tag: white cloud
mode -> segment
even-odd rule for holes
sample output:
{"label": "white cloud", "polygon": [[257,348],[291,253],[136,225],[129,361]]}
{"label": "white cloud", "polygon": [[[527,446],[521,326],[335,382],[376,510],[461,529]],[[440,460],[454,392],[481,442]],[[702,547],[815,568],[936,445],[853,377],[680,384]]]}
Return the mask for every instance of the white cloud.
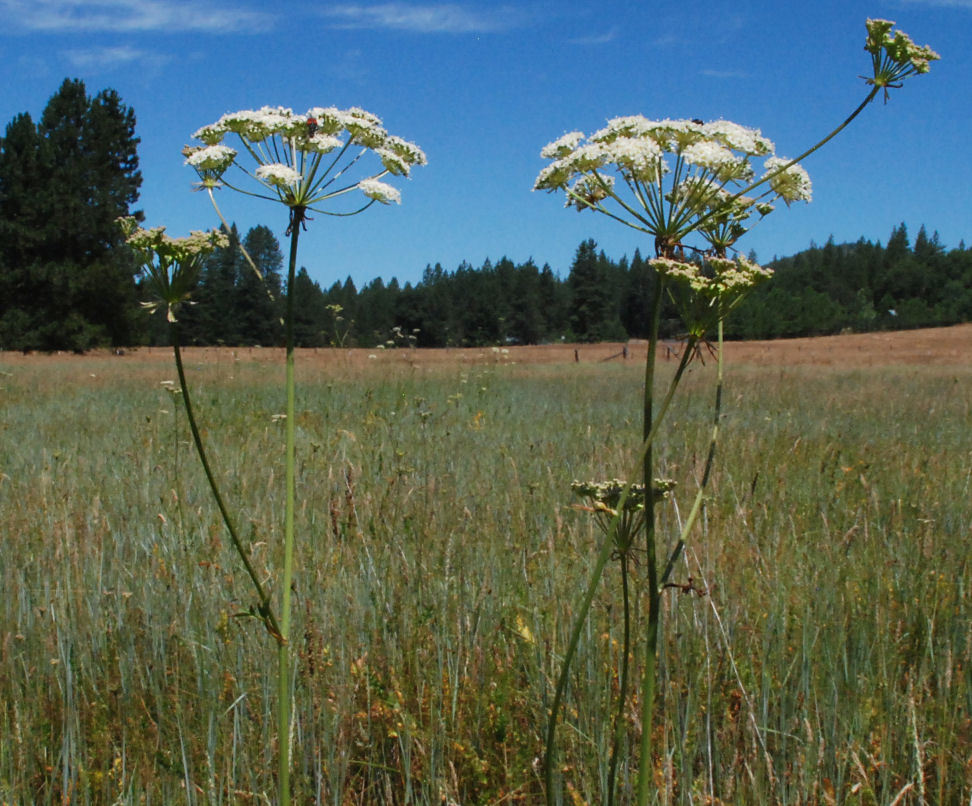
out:
{"label": "white cloud", "polygon": [[125,45],[113,47],[99,47],[62,50],[61,54],[71,66],[79,70],[88,71],[106,71],[121,66],[137,62],[154,67],[159,67],[170,59],[153,52],[144,51]]}
{"label": "white cloud", "polygon": [[370,6],[345,4],[323,9],[322,13],[333,20],[334,27],[346,29],[388,29],[420,33],[488,33],[506,30],[518,26],[522,21],[521,15],[509,7],[502,7],[486,11],[475,11],[453,3],[414,5],[398,2],[390,2]]}
{"label": "white cloud", "polygon": [[592,34],[584,36],[572,38],[568,40],[568,44],[586,46],[594,46],[607,44],[616,39],[618,32],[618,28],[613,28],[605,33],[597,34]]}
{"label": "white cloud", "polygon": [[270,18],[266,14],[244,10],[207,6],[204,2],[191,3],[173,0],[0,0],[0,10],[8,22],[8,30],[58,33],[63,32],[158,32],[195,31],[217,33],[225,33],[265,26]]}
{"label": "white cloud", "polygon": [[925,5],[972,10],[972,0],[902,0],[905,4],[912,5]]}
{"label": "white cloud", "polygon": [[742,71],[707,69],[703,69],[699,71],[701,75],[712,78],[723,79],[744,79],[749,78],[749,74]]}

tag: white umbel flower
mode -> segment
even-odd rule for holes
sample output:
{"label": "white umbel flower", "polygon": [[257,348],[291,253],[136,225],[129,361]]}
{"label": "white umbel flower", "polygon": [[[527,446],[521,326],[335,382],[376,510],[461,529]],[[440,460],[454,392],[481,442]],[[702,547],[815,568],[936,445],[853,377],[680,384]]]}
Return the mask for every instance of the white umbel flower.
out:
{"label": "white umbel flower", "polygon": [[[788,204],[794,201],[801,201],[810,202],[812,198],[812,183],[806,170],[798,164],[794,164],[784,171],[778,173],[769,180],[770,187]],[[765,162],[766,176],[772,174],[788,163],[789,159],[778,157],[770,157]]]}
{"label": "white umbel flower", "polygon": [[401,195],[399,191],[392,186],[375,179],[365,179],[358,183],[358,187],[367,197],[385,204],[395,203],[400,205],[401,201]]}
{"label": "white umbel flower", "polygon": [[200,171],[207,171],[224,172],[233,162],[237,153],[235,149],[221,144],[202,147],[187,154],[186,163]]}
{"label": "white umbel flower", "polygon": [[290,166],[280,163],[270,163],[270,164],[258,166],[255,171],[255,176],[266,184],[282,187],[292,187],[300,184],[301,178],[301,173]]}

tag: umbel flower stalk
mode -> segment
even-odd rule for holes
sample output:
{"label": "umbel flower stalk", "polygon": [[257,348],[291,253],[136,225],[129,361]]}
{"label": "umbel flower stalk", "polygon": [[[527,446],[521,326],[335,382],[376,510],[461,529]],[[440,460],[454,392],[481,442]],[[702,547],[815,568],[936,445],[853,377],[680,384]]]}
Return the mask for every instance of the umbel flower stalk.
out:
{"label": "umbel flower stalk", "polygon": [[[212,191],[222,187],[285,205],[289,218],[286,234],[290,237],[285,324],[286,343],[285,508],[283,567],[279,586],[278,677],[278,803],[290,804],[290,721],[291,715],[290,668],[291,592],[293,581],[295,542],[295,424],[294,287],[300,231],[306,227],[310,212],[339,217],[359,214],[374,204],[401,203],[400,190],[380,180],[387,176],[408,177],[413,166],[426,164],[425,154],[417,145],[387,132],[378,117],[360,108],[313,107],[301,116],[282,106],[229,113],[194,133],[197,143],[182,150],[187,164],[194,168],[222,220]],[[230,168],[235,169],[231,179],[226,177]]]}
{"label": "umbel flower stalk", "polygon": [[[381,180],[387,176],[408,177],[412,167],[427,163],[421,148],[387,132],[378,117],[358,108],[313,107],[302,116],[280,106],[229,113],[193,135],[201,143],[183,148],[183,156],[199,177],[198,189],[205,189],[225,229],[226,221],[216,202],[214,191],[224,186],[248,195],[284,204],[288,211],[289,254],[285,324],[286,341],[285,514],[282,571],[275,595],[257,575],[216,482],[196,422],[181,356],[176,310],[188,300],[198,282],[204,255],[229,243],[225,233],[194,233],[187,239],[172,239],[161,229],[141,230],[133,219],[122,220],[128,243],[141,262],[153,299],[144,305],[166,310],[184,404],[197,452],[225,525],[258,597],[250,613],[261,620],[278,647],[277,733],[278,737],[278,803],[285,806],[291,802],[290,781],[291,749],[291,600],[295,555],[295,422],[294,289],[299,239],[311,212],[340,217],[358,214],[375,204],[401,203],[400,190]],[[225,175],[231,168],[236,170],[232,182]],[[259,276],[259,270],[247,254],[250,265]],[[229,138],[238,148],[222,142]],[[254,189],[241,186],[248,180]]]}
{"label": "umbel flower stalk", "polygon": [[[551,162],[537,176],[533,189],[563,193],[566,207],[600,213],[653,239],[655,255],[649,262],[654,271],[650,334],[644,385],[642,442],[635,467],[620,492],[612,491],[612,505],[593,506],[605,538],[580,601],[549,715],[545,761],[546,803],[558,803],[561,787],[555,778],[556,730],[570,666],[598,584],[613,551],[621,556],[625,636],[629,635],[628,578],[625,557],[636,527],[642,531],[645,560],[644,594],[649,605],[642,630],[641,730],[635,802],[640,806],[648,802],[653,770],[651,740],[654,717],[657,650],[661,621],[661,596],[702,505],[715,453],[722,402],[722,325],[728,315],[755,286],[770,279],[772,272],[737,255],[736,242],[781,201],[787,205],[812,199],[812,183],[801,163],[843,130],[873,101],[878,92],[900,87],[907,77],[927,72],[939,55],[926,46],[916,46],[905,33],[893,31],[894,22],[868,19],[865,49],[872,57],[872,75],[864,80],[871,87],[865,98],[839,126],[793,160],[775,155],[775,145],[758,130],[724,120],[649,119],[639,115],[614,118],[590,136],[575,130],[546,145],[540,155]],[[663,557],[659,555],[660,538],[656,535],[656,495],[644,495],[654,476],[653,445],[683,373],[700,343],[715,329],[718,334],[718,362],[713,425],[705,467],[689,517]],[[655,370],[662,298],[673,299],[687,337],[681,361],[659,406],[655,400]],[[617,724],[604,801],[614,803],[618,739]],[[627,500],[642,502],[637,519],[632,519]],[[764,160],[759,178],[752,161]],[[627,654],[620,678],[627,679]]]}

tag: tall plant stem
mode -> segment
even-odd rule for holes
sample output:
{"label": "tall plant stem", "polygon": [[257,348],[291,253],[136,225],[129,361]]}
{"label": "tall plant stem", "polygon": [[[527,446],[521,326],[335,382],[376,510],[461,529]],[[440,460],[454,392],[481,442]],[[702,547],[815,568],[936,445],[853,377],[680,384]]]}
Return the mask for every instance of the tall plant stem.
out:
{"label": "tall plant stem", "polygon": [[281,629],[273,612],[269,594],[258,577],[227,508],[224,502],[208,459],[195,418],[181,354],[178,326],[176,322],[170,320],[169,329],[184,407],[197,453],[216,503],[234,546],[241,559],[255,589],[259,600],[258,612],[268,631],[279,643],[281,639]]}
{"label": "tall plant stem", "polygon": [[607,799],[606,806],[613,806],[616,786],[617,768],[624,730],[624,712],[627,695],[631,645],[631,629],[630,596],[628,574],[628,551],[630,547],[630,535],[626,535],[627,544],[620,553],[620,566],[622,585],[623,617],[623,640],[617,708],[616,708],[607,782]]}
{"label": "tall plant stem", "polygon": [[718,325],[717,364],[717,382],[715,395],[713,421],[709,447],[701,481],[692,507],[682,527],[679,538],[667,562],[666,567],[660,578],[660,586],[665,585],[684,546],[686,538],[691,531],[698,516],[710,478],[718,440],[721,417],[724,374],[723,369],[723,322],[721,318]]}
{"label": "tall plant stem", "polygon": [[303,221],[304,208],[292,208],[289,233],[291,238],[288,273],[285,322],[286,342],[286,385],[285,450],[286,476],[284,555],[283,576],[281,592],[281,640],[278,647],[278,790],[280,806],[290,806],[290,727],[291,719],[290,656],[291,600],[293,573],[295,496],[295,381],[294,330],[294,291],[299,234]]}
{"label": "tall plant stem", "polygon": [[[638,806],[647,802],[647,782],[651,777],[651,739],[654,693],[656,652],[660,605],[655,533],[655,513],[654,494],[645,495],[645,545],[649,595],[648,608],[648,619],[641,688],[642,710],[642,733],[639,749],[639,760],[637,784]],[[664,280],[656,274],[655,292],[650,339],[646,361],[643,416],[643,433],[646,437],[656,431],[658,424],[654,416],[654,383]],[[644,451],[641,470],[646,490],[650,490],[653,478],[653,447],[648,443]],[[695,343],[685,345],[680,370],[687,362]],[[676,379],[681,375],[677,371]]]}
{"label": "tall plant stem", "polygon": [[[545,782],[547,803],[551,805],[556,803],[553,772],[555,739],[557,719],[566,689],[568,674],[595,594],[605,567],[616,544],[620,521],[631,486],[630,481],[619,498],[616,514],[612,519],[598,555],[587,586],[578,606],[557,684],[549,718],[545,754]],[[658,409],[651,429],[636,458],[637,465],[628,478],[634,478],[655,438],[659,427],[670,405],[679,382],[688,364],[696,342],[691,336],[687,343],[676,372]],[[646,494],[646,500],[651,500],[654,494]]]}
{"label": "tall plant stem", "polygon": [[[689,363],[697,341],[696,337],[690,336],[686,343],[678,366],[665,395],[655,414],[636,459],[636,466],[629,475],[629,481],[622,493],[598,555],[587,586],[578,606],[554,695],[549,717],[545,752],[545,784],[547,805],[552,806],[556,801],[554,783],[555,740],[557,720],[565,692],[570,668],[595,594],[605,567],[616,544],[621,519],[633,479],[644,466],[659,428],[668,410],[682,376]],[[657,328],[649,344],[649,354],[652,358],[646,380],[650,379],[653,385],[654,345],[657,341]],[[656,285],[655,321],[659,320],[663,284],[660,278]],[[646,514],[654,497],[650,479],[646,489]],[[651,411],[651,406],[646,403],[646,411]],[[646,396],[650,387],[646,385]]]}
{"label": "tall plant stem", "polygon": [[649,556],[649,577],[655,569],[655,581],[649,589],[649,612],[641,693],[642,701],[642,735],[640,747],[638,781],[636,800],[637,806],[645,806],[648,801],[650,785],[653,779],[651,757],[651,734],[653,726],[654,702],[657,674],[657,648],[660,629],[660,611],[662,591],[684,546],[686,538],[698,516],[711,473],[719,431],[723,384],[723,323],[721,318],[718,323],[717,380],[712,431],[703,475],[690,513],[681,530],[678,541],[668,557],[665,567],[659,578],[653,554]]}

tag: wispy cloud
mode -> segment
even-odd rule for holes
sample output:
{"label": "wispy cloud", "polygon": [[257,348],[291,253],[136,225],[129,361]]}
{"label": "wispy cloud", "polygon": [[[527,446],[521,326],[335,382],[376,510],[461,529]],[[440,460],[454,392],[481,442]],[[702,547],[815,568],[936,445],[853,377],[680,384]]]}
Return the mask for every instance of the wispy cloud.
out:
{"label": "wispy cloud", "polygon": [[743,71],[707,69],[703,69],[699,71],[700,75],[712,78],[723,79],[745,79],[750,77],[749,74]]}
{"label": "wispy cloud", "polygon": [[598,34],[591,34],[579,37],[572,38],[568,40],[568,44],[586,46],[594,46],[607,44],[615,40],[618,34],[618,29],[615,27],[606,32]]}
{"label": "wispy cloud", "polygon": [[0,12],[8,20],[7,31],[58,32],[112,32],[119,33],[195,31],[217,33],[244,31],[266,26],[272,18],[267,14],[241,9],[209,5],[205,2],[190,3],[178,0],[0,0]]}
{"label": "wispy cloud", "polygon": [[140,50],[129,46],[124,45],[113,47],[98,47],[78,49],[69,49],[61,51],[61,55],[74,68],[88,72],[97,71],[108,71],[128,64],[139,63],[155,68],[159,67],[172,59],[168,57],[157,53]]}
{"label": "wispy cloud", "polygon": [[323,15],[331,19],[333,27],[345,29],[386,29],[420,33],[493,33],[517,27],[523,23],[523,15],[511,7],[501,7],[480,11],[452,3],[430,4],[410,4],[398,2],[390,2],[373,5],[344,4],[322,9]]}
{"label": "wispy cloud", "polygon": [[958,8],[972,10],[972,0],[900,0],[907,5],[925,5],[941,7]]}

